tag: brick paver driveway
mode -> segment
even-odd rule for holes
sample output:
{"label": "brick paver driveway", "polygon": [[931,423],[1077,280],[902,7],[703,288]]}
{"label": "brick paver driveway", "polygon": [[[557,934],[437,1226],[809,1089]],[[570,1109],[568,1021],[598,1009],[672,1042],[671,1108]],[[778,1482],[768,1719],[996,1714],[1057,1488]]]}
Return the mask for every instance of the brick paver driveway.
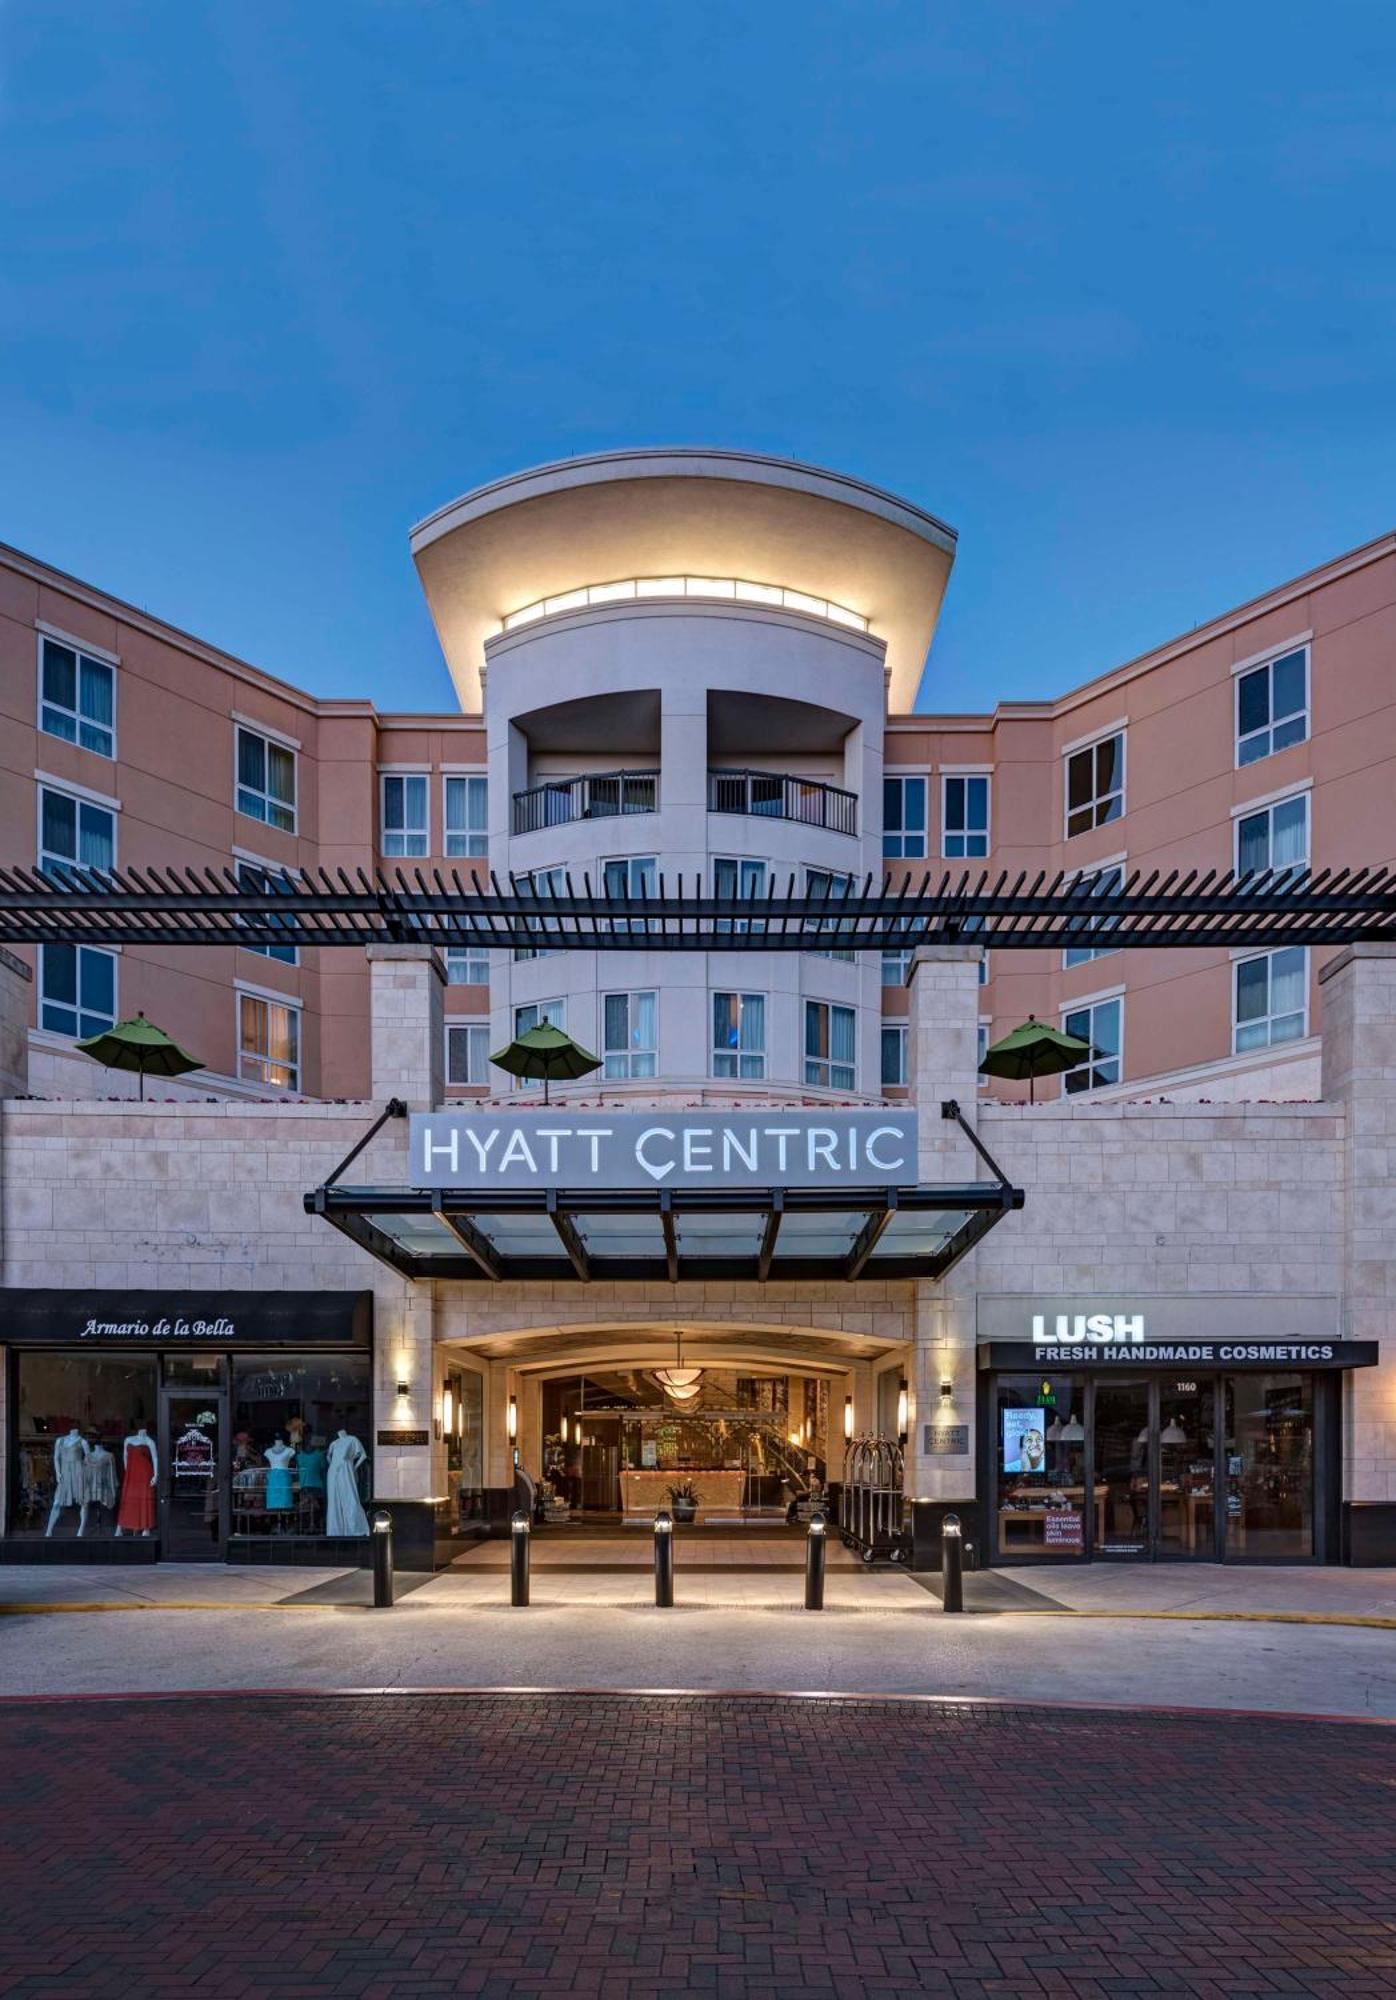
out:
{"label": "brick paver driveway", "polygon": [[1396,1993],[1396,1730],[1315,1723],[787,1700],[403,1695],[0,1704],[0,1993],[9,1996],[434,1996],[640,1996],[1123,1995],[1372,1994]]}

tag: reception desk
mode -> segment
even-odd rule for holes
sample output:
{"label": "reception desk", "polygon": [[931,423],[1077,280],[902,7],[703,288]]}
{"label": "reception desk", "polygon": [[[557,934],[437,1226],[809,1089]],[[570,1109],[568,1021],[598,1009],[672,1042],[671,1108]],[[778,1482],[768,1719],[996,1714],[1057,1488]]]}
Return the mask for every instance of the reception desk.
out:
{"label": "reception desk", "polygon": [[700,1523],[710,1516],[732,1516],[740,1511],[745,1481],[745,1474],[739,1469],[699,1469],[666,1471],[645,1469],[620,1471],[622,1510],[626,1518],[652,1519],[661,1508],[673,1511],[668,1490],[670,1486],[691,1482],[699,1496],[696,1519]]}

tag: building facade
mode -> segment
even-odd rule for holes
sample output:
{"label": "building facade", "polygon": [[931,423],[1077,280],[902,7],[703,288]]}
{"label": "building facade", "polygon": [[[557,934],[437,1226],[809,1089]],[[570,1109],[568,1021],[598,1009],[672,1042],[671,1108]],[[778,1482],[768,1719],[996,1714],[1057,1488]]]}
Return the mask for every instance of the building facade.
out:
{"label": "building facade", "polygon": [[[271,888],[289,867],[517,881],[545,900],[589,883],[642,896],[678,881],[753,901],[736,951],[659,950],[641,920],[603,948],[437,955],[425,949],[37,945],[1,965],[5,1557],[343,1554],[368,1503],[391,1505],[424,1562],[507,1518],[517,1458],[562,1511],[637,1516],[689,1471],[712,1518],[768,1518],[844,1482],[847,1438],[896,1444],[911,1555],[930,1561],[947,1507],[968,1517],[985,1560],[1390,1560],[1396,1545],[1396,1361],[1389,1358],[1388,1162],[1396,969],[1383,951],[763,951],[760,898],[982,868],[1014,878],[1330,867],[1391,859],[1396,537],[1369,545],[1059,699],[948,718],[913,709],[956,541],[922,510],[838,475],[732,453],[652,452],[577,460],[482,488],[418,526],[412,548],[462,708],[454,717],[381,716],[363,701],[319,701],[20,556],[6,558],[0,612],[0,848],[8,864],[56,873],[194,866]],[[345,1190],[335,1168],[396,1099],[418,1115],[457,1105],[479,1135],[517,1110],[546,1136],[537,1098],[489,1066],[489,1051],[546,1019],[597,1054],[597,1073],[554,1093],[548,1117],[672,1132],[679,1147],[666,1207],[643,1180],[586,1203],[587,1171],[487,1202],[488,1161],[456,1201],[429,1192],[408,1121],[384,1118]],[[206,1064],[143,1107],[73,1042],[141,1008]],[[1035,1104],[977,1074],[984,1045],[1032,1012],[1082,1035],[1094,1053]],[[882,1204],[841,1163],[853,1120],[910,1116],[915,1148]],[[742,1179],[745,1136],[773,1116],[820,1132],[806,1209],[775,1170]],[[943,1202],[988,1187],[952,1102],[1025,1200],[981,1236]]]}

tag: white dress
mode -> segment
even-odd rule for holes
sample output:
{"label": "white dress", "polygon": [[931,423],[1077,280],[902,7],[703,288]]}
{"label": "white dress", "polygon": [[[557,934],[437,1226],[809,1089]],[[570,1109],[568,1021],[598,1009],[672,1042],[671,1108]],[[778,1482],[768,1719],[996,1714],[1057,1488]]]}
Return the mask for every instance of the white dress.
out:
{"label": "white dress", "polygon": [[116,1508],[117,1491],[114,1455],[101,1444],[91,1449],[83,1468],[82,1492],[84,1500],[89,1503],[96,1503],[112,1511]]}
{"label": "white dress", "polygon": [[55,1482],[53,1506],[58,1508],[79,1507],[84,1503],[83,1478],[89,1447],[82,1437],[69,1434],[57,1440],[53,1447],[53,1459]]}
{"label": "white dress", "polygon": [[329,1535],[348,1536],[367,1536],[369,1525],[359,1497],[356,1474],[368,1455],[360,1441],[348,1433],[337,1437],[329,1448],[327,1462],[327,1504],[326,1531]]}

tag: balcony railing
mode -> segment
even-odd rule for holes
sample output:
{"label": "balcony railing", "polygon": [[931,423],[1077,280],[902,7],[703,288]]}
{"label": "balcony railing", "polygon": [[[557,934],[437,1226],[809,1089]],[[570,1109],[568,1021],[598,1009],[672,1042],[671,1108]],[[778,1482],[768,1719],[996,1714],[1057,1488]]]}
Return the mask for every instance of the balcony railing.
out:
{"label": "balcony railing", "polygon": [[654,812],[658,809],[659,771],[650,770],[598,773],[550,781],[513,795],[512,832],[517,835],[579,821]]}
{"label": "balcony railing", "polygon": [[820,781],[785,774],[739,769],[708,772],[708,811],[757,816],[797,822],[855,836],[857,831],[857,799],[854,793]]}

